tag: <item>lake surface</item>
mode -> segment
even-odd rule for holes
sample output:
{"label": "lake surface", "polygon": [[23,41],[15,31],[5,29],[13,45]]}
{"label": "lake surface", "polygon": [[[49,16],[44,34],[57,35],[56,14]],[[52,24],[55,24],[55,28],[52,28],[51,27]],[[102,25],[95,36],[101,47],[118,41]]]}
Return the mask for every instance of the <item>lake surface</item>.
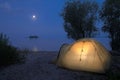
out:
{"label": "lake surface", "polygon": [[[51,38],[47,37],[35,39],[29,39],[28,37],[18,36],[11,36],[10,39],[11,44],[20,49],[25,49],[25,48],[30,50],[41,51],[58,51],[60,47],[63,43],[71,43],[75,41],[68,39],[64,37],[62,38],[60,38],[56,37],[58,38],[55,37]],[[103,44],[108,50],[111,50],[110,45],[109,46],[110,39],[108,38],[93,38]]]}

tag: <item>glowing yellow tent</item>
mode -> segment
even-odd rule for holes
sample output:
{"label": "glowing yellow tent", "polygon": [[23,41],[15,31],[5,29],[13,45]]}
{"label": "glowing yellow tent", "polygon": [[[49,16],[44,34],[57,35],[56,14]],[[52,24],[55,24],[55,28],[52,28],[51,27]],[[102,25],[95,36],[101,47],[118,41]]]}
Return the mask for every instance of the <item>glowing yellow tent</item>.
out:
{"label": "glowing yellow tent", "polygon": [[75,42],[74,43],[69,45],[67,44],[65,44],[61,46],[59,54],[57,60],[56,64],[61,67],[62,67],[74,70],[82,70],[86,71],[99,72],[103,72],[108,68],[110,61],[110,55],[108,51],[106,50],[104,46],[103,46],[98,42],[92,39],[82,39],[80,40],[79,40]]}

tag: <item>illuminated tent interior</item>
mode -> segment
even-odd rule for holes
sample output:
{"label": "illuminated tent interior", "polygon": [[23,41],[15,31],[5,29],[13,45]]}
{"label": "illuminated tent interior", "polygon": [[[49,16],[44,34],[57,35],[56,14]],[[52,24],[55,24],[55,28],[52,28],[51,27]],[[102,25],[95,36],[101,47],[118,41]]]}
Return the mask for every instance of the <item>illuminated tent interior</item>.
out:
{"label": "illuminated tent interior", "polygon": [[110,61],[110,55],[108,51],[106,50],[104,46],[95,40],[91,39],[83,39],[79,40],[75,42],[74,43],[69,45],[70,44],[63,44],[60,49],[57,59],[56,63],[59,67],[63,67],[68,69],[77,70],[87,71],[96,72],[101,72],[99,73],[103,72],[101,73],[105,72],[106,69],[108,69]]}

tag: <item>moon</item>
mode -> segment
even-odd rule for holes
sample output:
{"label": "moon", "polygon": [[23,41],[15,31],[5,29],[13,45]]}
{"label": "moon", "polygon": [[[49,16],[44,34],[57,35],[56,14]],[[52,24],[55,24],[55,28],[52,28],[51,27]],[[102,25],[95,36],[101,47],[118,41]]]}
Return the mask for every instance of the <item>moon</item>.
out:
{"label": "moon", "polygon": [[33,15],[32,18],[35,19],[36,17],[36,15]]}
{"label": "moon", "polygon": [[32,16],[32,20],[36,20],[37,18],[35,14],[33,15]]}

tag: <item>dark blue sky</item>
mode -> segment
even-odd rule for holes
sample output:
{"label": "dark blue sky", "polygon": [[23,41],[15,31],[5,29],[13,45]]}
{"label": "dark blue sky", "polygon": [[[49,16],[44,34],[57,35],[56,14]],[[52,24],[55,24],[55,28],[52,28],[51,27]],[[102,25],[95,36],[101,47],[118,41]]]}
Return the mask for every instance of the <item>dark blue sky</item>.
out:
{"label": "dark blue sky", "polygon": [[[61,34],[62,28],[62,20],[60,16],[59,15],[62,9],[62,7],[64,3],[64,1],[58,0],[56,2],[53,0],[22,0],[3,0],[1,1],[0,2],[0,25],[2,29],[2,31],[7,31],[11,33],[11,32],[17,34],[36,34],[49,36],[50,35],[51,37],[51,34]],[[36,15],[37,20],[32,20],[32,15]]]}
{"label": "dark blue sky", "polygon": [[[63,20],[59,13],[61,13],[64,6],[65,0],[0,0],[0,32],[2,32],[6,34],[10,37],[10,40],[12,44],[18,47],[26,48],[30,47],[31,49],[33,46],[39,49],[40,50],[58,50],[62,43],[66,43],[72,42],[72,40],[68,40],[65,31],[64,33],[63,24]],[[39,39],[35,40],[29,40],[27,37],[30,35],[35,35],[39,36]],[[95,0],[101,5],[104,0]],[[33,20],[33,15],[35,15],[35,17]]]}

